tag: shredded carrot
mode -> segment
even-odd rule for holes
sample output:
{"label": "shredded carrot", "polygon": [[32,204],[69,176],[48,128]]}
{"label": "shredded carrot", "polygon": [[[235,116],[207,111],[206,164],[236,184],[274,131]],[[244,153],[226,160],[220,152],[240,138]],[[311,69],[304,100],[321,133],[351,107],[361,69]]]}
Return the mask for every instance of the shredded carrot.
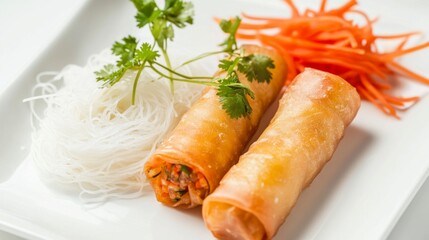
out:
{"label": "shredded carrot", "polygon": [[[291,9],[291,17],[286,18],[255,16],[243,13],[243,21],[237,33],[237,39],[256,40],[263,44],[277,49],[284,57],[288,65],[289,74],[285,84],[288,85],[296,75],[300,73],[306,67],[311,67],[337,74],[345,79],[356,88],[362,98],[369,101],[386,114],[393,117],[398,118],[397,110],[404,106],[406,102],[417,102],[420,97],[400,97],[391,95],[387,92],[396,86],[391,80],[397,76],[404,76],[425,84],[429,85],[429,78],[420,74],[416,73],[396,62],[395,59],[404,55],[424,49],[429,47],[429,42],[407,48],[405,46],[411,37],[421,33],[417,32],[402,33],[393,35],[379,35],[374,33],[373,26],[378,19],[371,19],[365,12],[354,8],[358,5],[357,0],[349,0],[343,5],[335,9],[327,10],[327,0],[322,0],[318,9],[306,9],[301,12],[292,0],[282,0]],[[389,52],[379,52],[376,44],[377,40],[387,41],[392,40],[400,42],[395,49]],[[358,24],[348,15],[354,15],[363,19],[365,24]]]}

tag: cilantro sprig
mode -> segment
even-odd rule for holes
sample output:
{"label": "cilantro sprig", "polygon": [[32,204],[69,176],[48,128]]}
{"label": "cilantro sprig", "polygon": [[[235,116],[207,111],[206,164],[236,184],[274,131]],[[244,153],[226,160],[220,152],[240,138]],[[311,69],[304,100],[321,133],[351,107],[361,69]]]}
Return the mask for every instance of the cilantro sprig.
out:
{"label": "cilantro sprig", "polygon": [[[185,62],[181,66],[215,54],[227,54],[227,58],[220,61],[219,66],[224,72],[216,77],[206,76],[190,76],[183,74],[172,68],[167,49],[168,43],[174,39],[174,28],[183,28],[193,23],[194,9],[192,3],[181,0],[166,0],[163,9],[153,0],[131,0],[138,11],[135,16],[137,27],[142,28],[148,27],[153,37],[152,43],[147,42],[139,43],[135,37],[128,36],[114,43],[111,49],[112,53],[118,57],[116,64],[108,64],[95,73],[98,81],[102,81],[107,86],[111,86],[119,82],[128,70],[136,71],[133,87],[132,101],[134,105],[137,86],[142,71],[146,68],[151,69],[162,77],[169,79],[172,92],[175,81],[202,84],[215,87],[222,107],[231,118],[235,119],[248,116],[253,112],[248,99],[254,99],[254,94],[250,88],[240,82],[238,74],[244,74],[249,82],[256,81],[260,83],[269,83],[272,77],[269,69],[275,67],[272,59],[267,56],[258,54],[246,54],[243,50],[238,48],[235,36],[241,22],[241,18],[222,20],[219,25],[223,32],[229,36],[219,45],[224,48],[219,51],[205,53]],[[165,65],[160,60],[161,55],[164,59]]]}
{"label": "cilantro sprig", "polygon": [[[154,0],[131,0],[134,4],[138,12],[135,17],[138,27],[142,28],[148,25],[155,42],[161,51],[167,66],[167,67],[171,68],[171,62],[167,52],[168,41],[173,41],[174,37],[174,30],[173,26],[180,28],[183,28],[190,24],[193,24],[194,9],[192,2],[185,2],[181,0],[165,0],[164,8],[160,8]],[[173,75],[169,73],[170,84],[172,92],[174,92]]]}

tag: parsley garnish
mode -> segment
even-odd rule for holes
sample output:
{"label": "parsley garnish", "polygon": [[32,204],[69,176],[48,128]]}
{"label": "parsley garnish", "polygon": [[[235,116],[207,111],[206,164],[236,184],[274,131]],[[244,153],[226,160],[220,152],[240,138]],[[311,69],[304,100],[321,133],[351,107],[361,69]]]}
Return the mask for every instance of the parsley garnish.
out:
{"label": "parsley garnish", "polygon": [[[120,81],[124,74],[129,70],[137,71],[133,86],[132,101],[134,105],[137,85],[140,75],[144,68],[150,68],[161,76],[169,79],[171,88],[173,92],[173,81],[177,81],[202,84],[216,87],[222,107],[231,118],[247,117],[253,112],[247,97],[254,99],[254,93],[239,81],[238,74],[243,73],[250,82],[269,83],[272,77],[269,68],[274,68],[274,63],[268,56],[257,54],[246,55],[243,51],[238,48],[235,36],[241,22],[239,17],[229,20],[222,20],[219,25],[223,32],[229,35],[220,45],[224,48],[220,51],[204,53],[182,64],[181,66],[215,54],[228,54],[228,58],[220,61],[219,68],[223,69],[224,73],[217,77],[199,76],[187,76],[172,69],[167,49],[168,43],[174,39],[174,28],[183,28],[193,23],[194,9],[192,3],[181,0],[166,0],[163,9],[153,0],[131,0],[138,11],[135,17],[139,28],[148,27],[153,37],[153,43],[144,42],[140,44],[134,36],[128,36],[114,43],[111,49],[112,53],[119,57],[115,65],[111,64],[105,66],[100,70],[96,72],[97,80],[105,83],[104,85],[113,85]],[[164,59],[165,65],[158,60],[161,55]]]}

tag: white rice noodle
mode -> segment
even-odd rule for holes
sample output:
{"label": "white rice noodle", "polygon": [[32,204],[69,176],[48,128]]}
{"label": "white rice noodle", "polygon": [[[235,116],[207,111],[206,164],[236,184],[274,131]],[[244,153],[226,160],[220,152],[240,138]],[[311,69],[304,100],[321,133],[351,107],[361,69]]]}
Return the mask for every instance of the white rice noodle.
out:
{"label": "white rice noodle", "polygon": [[[59,73],[45,72],[37,76],[37,84],[33,90],[33,97],[26,100],[30,102],[32,113],[32,123],[34,131],[32,135],[32,156],[43,177],[50,181],[60,183],[77,185],[80,189],[80,198],[86,203],[99,203],[111,198],[134,198],[142,195],[147,184],[143,171],[144,164],[161,140],[175,125],[180,117],[198,97],[204,87],[196,84],[174,83],[174,95],[170,91],[169,80],[159,78],[152,72],[143,70],[137,87],[136,104],[131,106],[131,99],[133,82],[136,72],[128,71],[122,80],[112,87],[101,88],[101,83],[96,83],[94,72],[106,64],[115,62],[115,58],[107,50],[90,58],[87,65],[83,67],[71,65],[66,67]],[[211,75],[210,71],[200,64],[195,64],[179,69],[182,73],[190,75]],[[39,110],[40,100],[43,100],[45,107],[42,114]],[[175,59],[181,62],[186,59]]]}

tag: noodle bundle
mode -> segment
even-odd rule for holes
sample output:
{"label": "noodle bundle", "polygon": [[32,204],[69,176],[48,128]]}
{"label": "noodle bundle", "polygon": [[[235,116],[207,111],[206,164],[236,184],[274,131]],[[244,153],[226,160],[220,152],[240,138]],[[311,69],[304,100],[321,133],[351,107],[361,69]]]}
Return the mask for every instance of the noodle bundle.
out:
{"label": "noodle bundle", "polygon": [[[43,73],[38,76],[38,83],[33,90],[33,97],[28,99],[33,113],[32,124],[34,128],[31,155],[46,180],[69,184],[77,184],[80,189],[80,197],[86,202],[101,202],[111,197],[127,198],[140,196],[147,185],[142,166],[161,140],[175,125],[181,116],[201,94],[202,87],[196,84],[176,83],[174,97],[170,91],[169,80],[159,79],[157,74],[144,70],[137,85],[136,104],[131,106],[132,89],[135,72],[128,71],[121,81],[109,88],[101,88],[101,84],[95,81],[94,71],[100,69],[103,65],[116,61],[108,50],[91,58],[86,66],[82,67],[71,65],[66,67],[59,73]],[[199,64],[179,69],[185,74],[207,75],[205,68]],[[39,110],[41,102],[37,100],[42,98],[45,110],[41,115]]]}

